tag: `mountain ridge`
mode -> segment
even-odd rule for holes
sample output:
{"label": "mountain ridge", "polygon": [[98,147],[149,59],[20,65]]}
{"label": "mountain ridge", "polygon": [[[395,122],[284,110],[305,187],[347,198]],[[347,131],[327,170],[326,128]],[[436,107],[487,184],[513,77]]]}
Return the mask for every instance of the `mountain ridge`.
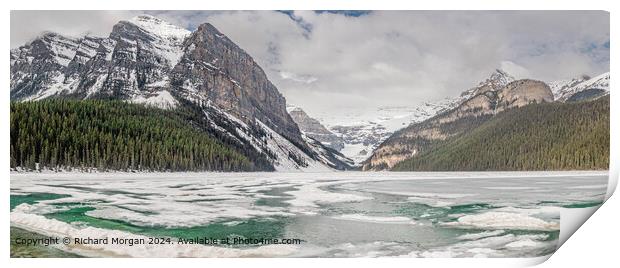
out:
{"label": "mountain ridge", "polygon": [[[209,119],[212,134],[220,130],[221,137],[230,136],[244,148],[251,148],[269,157],[277,170],[302,170],[310,168],[327,170],[346,165],[320,162],[335,156],[322,156],[318,153],[333,153],[313,149],[303,137],[297,125],[286,111],[286,101],[252,57],[209,23],[204,23],[192,32],[151,16],[140,16],[116,23],[107,38],[83,37],[74,39],[55,34],[46,34],[16,49],[11,50],[11,100],[18,101],[37,100],[49,98],[88,99],[106,99],[119,100],[167,109],[176,109],[181,106],[188,107],[198,115]],[[233,127],[222,127],[221,124]]]}
{"label": "mountain ridge", "polygon": [[[476,128],[491,118],[496,114],[514,107],[522,107],[531,103],[549,102],[572,102],[596,99],[609,94],[609,73],[603,73],[593,78],[585,77],[578,79],[550,82],[549,85],[541,81],[527,79],[515,80],[513,76],[498,68],[489,78],[481,82],[475,87],[465,91],[459,96],[460,100],[452,102],[459,105],[440,111],[426,120],[438,119],[440,127],[429,128],[428,122],[424,121],[415,123],[411,126],[397,131],[378,147],[371,157],[363,163],[363,169],[368,170],[379,170],[393,167],[399,162],[417,155],[431,146],[434,142],[444,140]],[[405,139],[410,139],[409,143],[401,141],[395,142],[400,136]],[[452,113],[452,116],[446,117],[446,113]],[[427,123],[427,128],[421,127]],[[491,81],[500,81],[495,84]],[[409,134],[404,134],[409,129]]]}
{"label": "mountain ridge", "polygon": [[304,135],[308,136],[320,142],[326,146],[338,151],[342,150],[344,146],[344,142],[341,137],[336,135],[325,127],[317,120],[309,116],[302,108],[290,105],[288,105],[287,110],[293,119],[297,124]]}
{"label": "mountain ridge", "polygon": [[[170,110],[188,106],[199,115],[210,119],[211,133],[221,132],[218,137],[229,137],[239,143],[241,148],[252,148],[270,158],[275,166],[282,166],[281,170],[301,170],[323,166],[328,169],[351,169],[350,157],[368,169],[383,169],[382,162],[389,167],[423,149],[430,140],[444,139],[474,127],[503,110],[543,101],[573,102],[598,98],[609,93],[609,73],[565,81],[543,82],[525,79],[518,80],[502,68],[496,69],[489,77],[457,96],[423,104],[402,112],[388,112],[373,121],[349,122],[324,126],[317,121],[324,129],[315,131],[300,129],[301,121],[294,119],[286,105],[286,99],[269,80],[264,71],[249,54],[209,23],[203,23],[192,32],[152,16],[145,15],[118,22],[107,37],[68,37],[49,31],[21,47],[11,50],[11,100],[22,101],[52,98],[120,100]],[[393,149],[396,154],[386,153],[387,161],[377,161],[377,156],[385,153],[385,146],[396,140],[395,136],[413,140],[414,146],[401,144]],[[420,126],[424,124],[428,127],[403,135],[413,125]],[[327,144],[336,150],[327,150],[316,142]],[[437,119],[434,127],[425,122],[431,119]],[[311,121],[306,114],[306,123]]]}
{"label": "mountain ridge", "polygon": [[596,89],[600,90],[598,97],[603,96],[609,93],[610,88],[609,87],[610,73],[606,72],[598,75],[594,77],[584,76],[578,78],[574,78],[570,80],[565,80],[553,81],[548,83],[550,86],[554,95],[554,100],[564,102],[571,101],[571,97],[581,92],[588,90]]}
{"label": "mountain ridge", "polygon": [[473,130],[436,143],[423,152],[396,164],[392,169],[396,171],[503,171],[530,170],[604,170],[609,168],[609,96],[590,101],[574,102],[565,103],[553,102],[527,105],[523,107],[505,110]]}
{"label": "mountain ridge", "polygon": [[372,156],[363,163],[363,170],[379,170],[393,167],[397,163],[416,155],[427,148],[435,141],[444,140],[450,137],[473,129],[499,112],[515,107],[520,107],[532,103],[549,102],[553,101],[552,92],[544,82],[526,79],[516,80],[497,69],[488,79],[461,94],[462,99],[456,107],[443,111],[424,121],[413,124],[394,133],[387,139],[374,151]]}
{"label": "mountain ridge", "polygon": [[484,80],[480,81],[477,86],[464,91],[459,96],[453,97],[448,97],[435,101],[429,101],[413,107],[383,107],[376,112],[383,115],[373,120],[365,120],[360,122],[354,118],[345,124],[333,124],[329,126],[329,129],[343,138],[345,142],[345,147],[343,151],[349,157],[355,160],[356,164],[360,165],[370,157],[376,148],[393,134],[399,130],[412,124],[419,123],[441,113],[454,108],[470,98],[482,88],[487,90],[505,85],[515,80],[513,76],[501,68],[497,68]]}

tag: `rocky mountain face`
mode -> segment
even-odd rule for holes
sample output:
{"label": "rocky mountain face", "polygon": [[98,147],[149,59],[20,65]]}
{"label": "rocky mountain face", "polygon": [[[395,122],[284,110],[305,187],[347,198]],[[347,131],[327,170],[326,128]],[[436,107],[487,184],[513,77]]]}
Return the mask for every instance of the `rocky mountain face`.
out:
{"label": "rocky mountain face", "polygon": [[311,137],[307,136],[304,134],[302,135],[307,143],[312,149],[319,157],[321,162],[329,165],[329,166],[339,170],[351,170],[356,169],[354,160],[344,155],[340,152],[332,148],[327,146],[321,142]]}
{"label": "rocky mountain face", "polygon": [[343,150],[344,146],[344,142],[342,138],[336,135],[330,131],[317,120],[307,115],[305,111],[301,108],[292,106],[288,106],[287,110],[290,115],[296,123],[300,129],[303,134],[322,143],[324,145],[337,151]]}
{"label": "rocky mountain face", "polygon": [[344,143],[344,147],[340,152],[354,160],[356,164],[360,164],[372,155],[372,152],[386,139],[396,131],[411,124],[423,121],[437,114],[455,107],[462,100],[461,96],[454,98],[447,98],[432,102],[425,102],[420,105],[412,106],[393,106],[381,107],[374,111],[372,116],[359,115],[352,113],[345,115],[345,119],[340,119],[338,123],[332,124],[328,127],[330,131],[343,139]]}
{"label": "rocky mountain face", "polygon": [[583,100],[597,98],[609,94],[609,85],[610,73],[607,72],[595,77],[584,76],[568,80],[553,81],[548,83],[554,95],[554,100],[562,102],[567,102]]}
{"label": "rocky mountain face", "polygon": [[[170,72],[177,63],[182,53],[182,42],[191,32],[150,16],[141,16],[128,21],[121,21],[114,26],[108,38],[90,37],[72,38],[53,33],[47,33],[28,44],[11,51],[11,100],[37,100],[50,97],[69,97],[81,99],[94,98],[112,98],[138,102],[149,100],[160,107],[174,106],[174,100],[161,97],[162,103],[155,102],[150,98],[161,95],[170,95],[170,89],[167,83]],[[169,92],[161,93],[162,89]]]}
{"label": "rocky mountain face", "polygon": [[528,79],[516,80],[506,73],[497,69],[488,79],[482,82],[477,86],[464,92],[455,103],[459,103],[452,108],[445,110],[426,120],[409,126],[396,132],[386,140],[376,149],[371,157],[363,163],[363,169],[368,170],[379,170],[393,167],[397,163],[418,154],[434,142],[441,141],[472,129],[478,126],[500,112],[512,108],[520,107],[532,103],[553,102],[553,95],[550,88],[543,82]]}
{"label": "rocky mountain face", "polygon": [[609,115],[609,95],[595,100],[564,103],[558,102],[529,105],[520,108],[507,110],[498,114],[474,129],[439,142],[435,142],[415,156],[398,163],[390,170],[399,171],[477,171],[554,170],[607,170],[609,166]]}
{"label": "rocky mountain face", "polygon": [[183,42],[183,55],[177,65],[173,68],[171,76],[171,85],[176,88],[175,92],[183,98],[195,101],[209,101],[244,121],[249,122],[258,119],[269,127],[293,142],[304,146],[298,127],[286,111],[286,103],[285,99],[268,79],[261,67],[244,51],[210,24],[203,24]]}
{"label": "rocky mountain face", "polygon": [[[486,121],[497,113],[510,108],[521,107],[530,103],[542,101],[547,102],[571,102],[596,99],[609,94],[609,72],[593,77],[585,76],[574,79],[549,82],[546,86],[542,82],[530,80],[521,80],[517,84],[514,77],[505,71],[498,69],[475,87],[465,91],[457,98],[447,98],[437,103],[425,104],[436,109],[418,109],[411,114],[422,115],[417,121],[415,116],[410,116],[406,118],[412,118],[410,127],[399,131],[393,130],[396,133],[375,149],[371,158],[362,164],[365,169],[380,169],[389,168],[396,163],[417,154],[432,142],[445,139],[474,128]],[[403,144],[408,139],[412,140],[410,146]],[[552,92],[552,98],[548,95],[547,85]]]}
{"label": "rocky mountain face", "polygon": [[350,125],[339,125],[333,126],[329,129],[343,139],[343,148],[340,152],[352,159],[357,164],[361,163],[369,157],[377,145],[387,138],[392,134],[387,129],[387,128],[379,123],[372,121],[360,122]]}
{"label": "rocky mountain face", "polygon": [[347,122],[329,125],[330,130],[344,139],[344,149],[340,151],[348,157],[354,159],[356,164],[360,164],[369,158],[377,147],[395,132],[412,124],[419,123],[436,115],[447,111],[454,108],[475,95],[502,87],[515,80],[510,74],[503,70],[498,69],[487,78],[475,87],[465,91],[460,95],[456,97],[450,97],[435,101],[425,102],[419,105],[411,106],[382,107],[372,113],[376,116],[367,119],[362,116],[352,114],[348,119],[339,121]]}
{"label": "rocky mountain face", "polygon": [[128,21],[122,21],[116,24],[107,38],[86,36],[77,38],[67,37],[54,33],[46,33],[31,42],[11,51],[11,100],[19,101],[52,98],[93,99],[117,99],[154,106],[165,109],[188,109],[211,120],[210,131],[246,148],[252,148],[271,159],[276,170],[326,170],[338,166],[321,161],[334,156],[321,156],[303,137],[296,123],[286,111],[286,100],[269,80],[262,69],[248,54],[210,24],[204,23],[192,32],[151,16],[140,16]]}

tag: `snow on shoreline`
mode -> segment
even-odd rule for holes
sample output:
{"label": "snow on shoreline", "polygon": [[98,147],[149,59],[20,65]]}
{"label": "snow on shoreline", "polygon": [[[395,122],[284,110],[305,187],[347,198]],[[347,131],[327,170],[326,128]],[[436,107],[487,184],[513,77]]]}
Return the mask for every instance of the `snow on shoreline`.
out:
{"label": "snow on shoreline", "polygon": [[[411,175],[415,175],[417,179],[427,178],[431,177],[444,179],[451,178],[491,177],[503,177],[507,178],[514,177],[547,176],[551,177],[558,176],[577,176],[608,175],[610,170],[570,170],[566,171],[463,171],[447,172],[443,171],[431,172],[426,171],[422,172],[404,172],[382,171],[347,171],[331,172],[333,176],[329,177],[344,177],[364,175],[371,174],[381,177],[388,175],[396,179],[404,177],[411,179]],[[175,172],[153,171],[125,171],[113,170],[99,171],[95,169],[89,171],[75,170],[62,170],[56,171],[47,169],[40,171],[32,171],[18,170],[10,169],[10,175],[60,175],[64,174],[69,175],[98,175],[102,174],[135,175],[136,177],[154,175],[152,176],[173,175],[186,175],[190,176],[199,175],[227,175],[233,175],[245,176],[253,174],[298,174],[302,172],[283,171],[269,172],[229,172],[207,171],[191,171]],[[328,172],[320,171],[317,172],[311,171],[302,173],[311,174],[324,175]]]}

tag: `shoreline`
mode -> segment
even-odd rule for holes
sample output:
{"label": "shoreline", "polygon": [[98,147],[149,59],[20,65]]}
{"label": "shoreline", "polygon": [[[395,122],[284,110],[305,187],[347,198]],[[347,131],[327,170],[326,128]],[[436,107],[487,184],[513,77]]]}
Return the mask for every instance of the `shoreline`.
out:
{"label": "shoreline", "polygon": [[249,176],[257,178],[267,178],[272,177],[275,179],[291,175],[293,176],[302,174],[311,175],[315,175],[331,179],[363,177],[368,178],[369,176],[381,180],[422,179],[432,178],[451,179],[485,178],[490,177],[496,178],[499,177],[508,179],[515,178],[537,176],[551,177],[568,176],[610,176],[610,170],[572,170],[568,171],[457,171],[414,171],[410,172],[378,171],[339,171],[317,172],[292,171],[280,172],[217,172],[213,171],[199,172],[192,171],[184,172],[127,172],[123,171],[97,172],[71,171],[56,172],[54,171],[41,171],[37,172],[29,171],[9,171],[10,179],[24,176],[35,177],[39,177],[54,176],[59,177],[82,176],[86,175],[94,177],[107,178],[118,176],[130,176],[137,179],[187,177],[213,177],[211,178],[244,177]]}
{"label": "shoreline", "polygon": [[43,234],[27,230],[16,226],[10,225],[10,258],[84,258],[85,256],[69,252],[56,248],[52,246],[43,246],[39,245],[35,246],[27,245],[19,245],[14,242],[18,238],[30,237],[29,238],[47,237]]}

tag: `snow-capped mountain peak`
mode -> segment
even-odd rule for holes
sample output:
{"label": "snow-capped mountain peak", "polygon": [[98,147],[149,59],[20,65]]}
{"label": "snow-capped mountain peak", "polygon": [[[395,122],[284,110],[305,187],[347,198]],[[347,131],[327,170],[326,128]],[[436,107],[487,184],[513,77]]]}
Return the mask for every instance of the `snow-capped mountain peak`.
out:
{"label": "snow-capped mountain peak", "polygon": [[339,152],[344,146],[344,141],[339,137],[329,130],[317,120],[309,116],[302,108],[290,105],[287,104],[286,110],[292,118],[296,123],[303,134],[323,144],[324,146],[329,147]]}
{"label": "snow-capped mountain peak", "polygon": [[330,124],[330,130],[343,138],[345,142],[344,147],[341,151],[344,155],[354,160],[358,164],[370,157],[375,149],[393,133],[414,123],[419,123],[445,111],[447,111],[456,107],[465,101],[479,94],[489,91],[497,91],[517,79],[503,68],[498,68],[476,86],[463,92],[460,96],[441,99],[436,101],[426,102],[416,106],[406,107],[381,107],[374,112],[375,117],[371,119],[360,120],[360,118],[343,118],[339,124]]}
{"label": "snow-capped mountain peak", "polygon": [[572,97],[576,100],[580,98],[587,97],[586,95],[596,96],[600,95],[604,95],[608,93],[610,89],[609,86],[610,73],[607,72],[594,77],[585,76],[585,75],[578,78],[547,82],[553,93],[555,101],[562,101],[560,102],[570,101]]}
{"label": "snow-capped mountain peak", "polygon": [[74,38],[52,33],[44,34],[31,42],[11,51],[11,101],[38,100],[49,98],[94,99],[114,99],[166,109],[187,108],[201,120],[206,119],[198,127],[207,131],[228,145],[266,165],[271,165],[277,170],[325,170],[350,168],[347,160],[332,149],[302,135],[298,127],[286,110],[286,100],[269,80],[260,66],[247,53],[210,24],[202,24],[193,32],[147,15],[116,23],[107,38],[89,37]]}
{"label": "snow-capped mountain peak", "polygon": [[510,74],[506,71],[500,68],[497,68],[490,76],[490,77],[485,80],[481,82],[480,82],[478,86],[492,86],[495,88],[504,86],[511,82],[516,80],[515,77]]}
{"label": "snow-capped mountain peak", "polygon": [[610,72],[606,72],[606,73],[601,74],[586,81],[580,86],[584,87],[588,87],[592,88],[594,87],[602,89],[609,91],[610,87],[609,89]]}
{"label": "snow-capped mountain peak", "polygon": [[554,81],[548,82],[548,83],[556,99],[566,91],[571,88],[585,81],[590,78],[583,76],[579,78],[567,79]]}
{"label": "snow-capped mountain peak", "polygon": [[39,40],[41,42],[31,42],[30,45],[33,46],[44,46],[51,51],[54,61],[59,64],[66,67],[71,61],[75,55],[75,53],[80,43],[80,39],[61,35],[55,32],[45,31],[35,40]]}
{"label": "snow-capped mountain peak", "polygon": [[[182,55],[182,43],[191,33],[190,31],[181,27],[177,26],[158,18],[148,15],[142,15],[133,18],[127,21],[122,21],[115,25],[111,37],[118,35],[124,42],[127,36],[139,36],[135,40],[141,41],[140,45],[145,47],[163,58],[168,62],[168,66],[172,68],[178,63]],[[124,25],[127,23],[139,28],[143,33],[134,33],[134,30]]]}
{"label": "snow-capped mountain peak", "polygon": [[192,33],[188,30],[183,28],[172,24],[168,22],[150,15],[141,15],[133,18],[127,21],[133,24],[148,32],[165,39],[174,40],[182,42],[184,38]]}
{"label": "snow-capped mountain peak", "polygon": [[511,82],[516,81],[515,77],[510,74],[506,71],[501,68],[497,68],[488,78],[480,82],[479,82],[477,86],[468,90],[464,91],[457,102],[461,102],[474,96],[488,91],[496,91],[502,88]]}

